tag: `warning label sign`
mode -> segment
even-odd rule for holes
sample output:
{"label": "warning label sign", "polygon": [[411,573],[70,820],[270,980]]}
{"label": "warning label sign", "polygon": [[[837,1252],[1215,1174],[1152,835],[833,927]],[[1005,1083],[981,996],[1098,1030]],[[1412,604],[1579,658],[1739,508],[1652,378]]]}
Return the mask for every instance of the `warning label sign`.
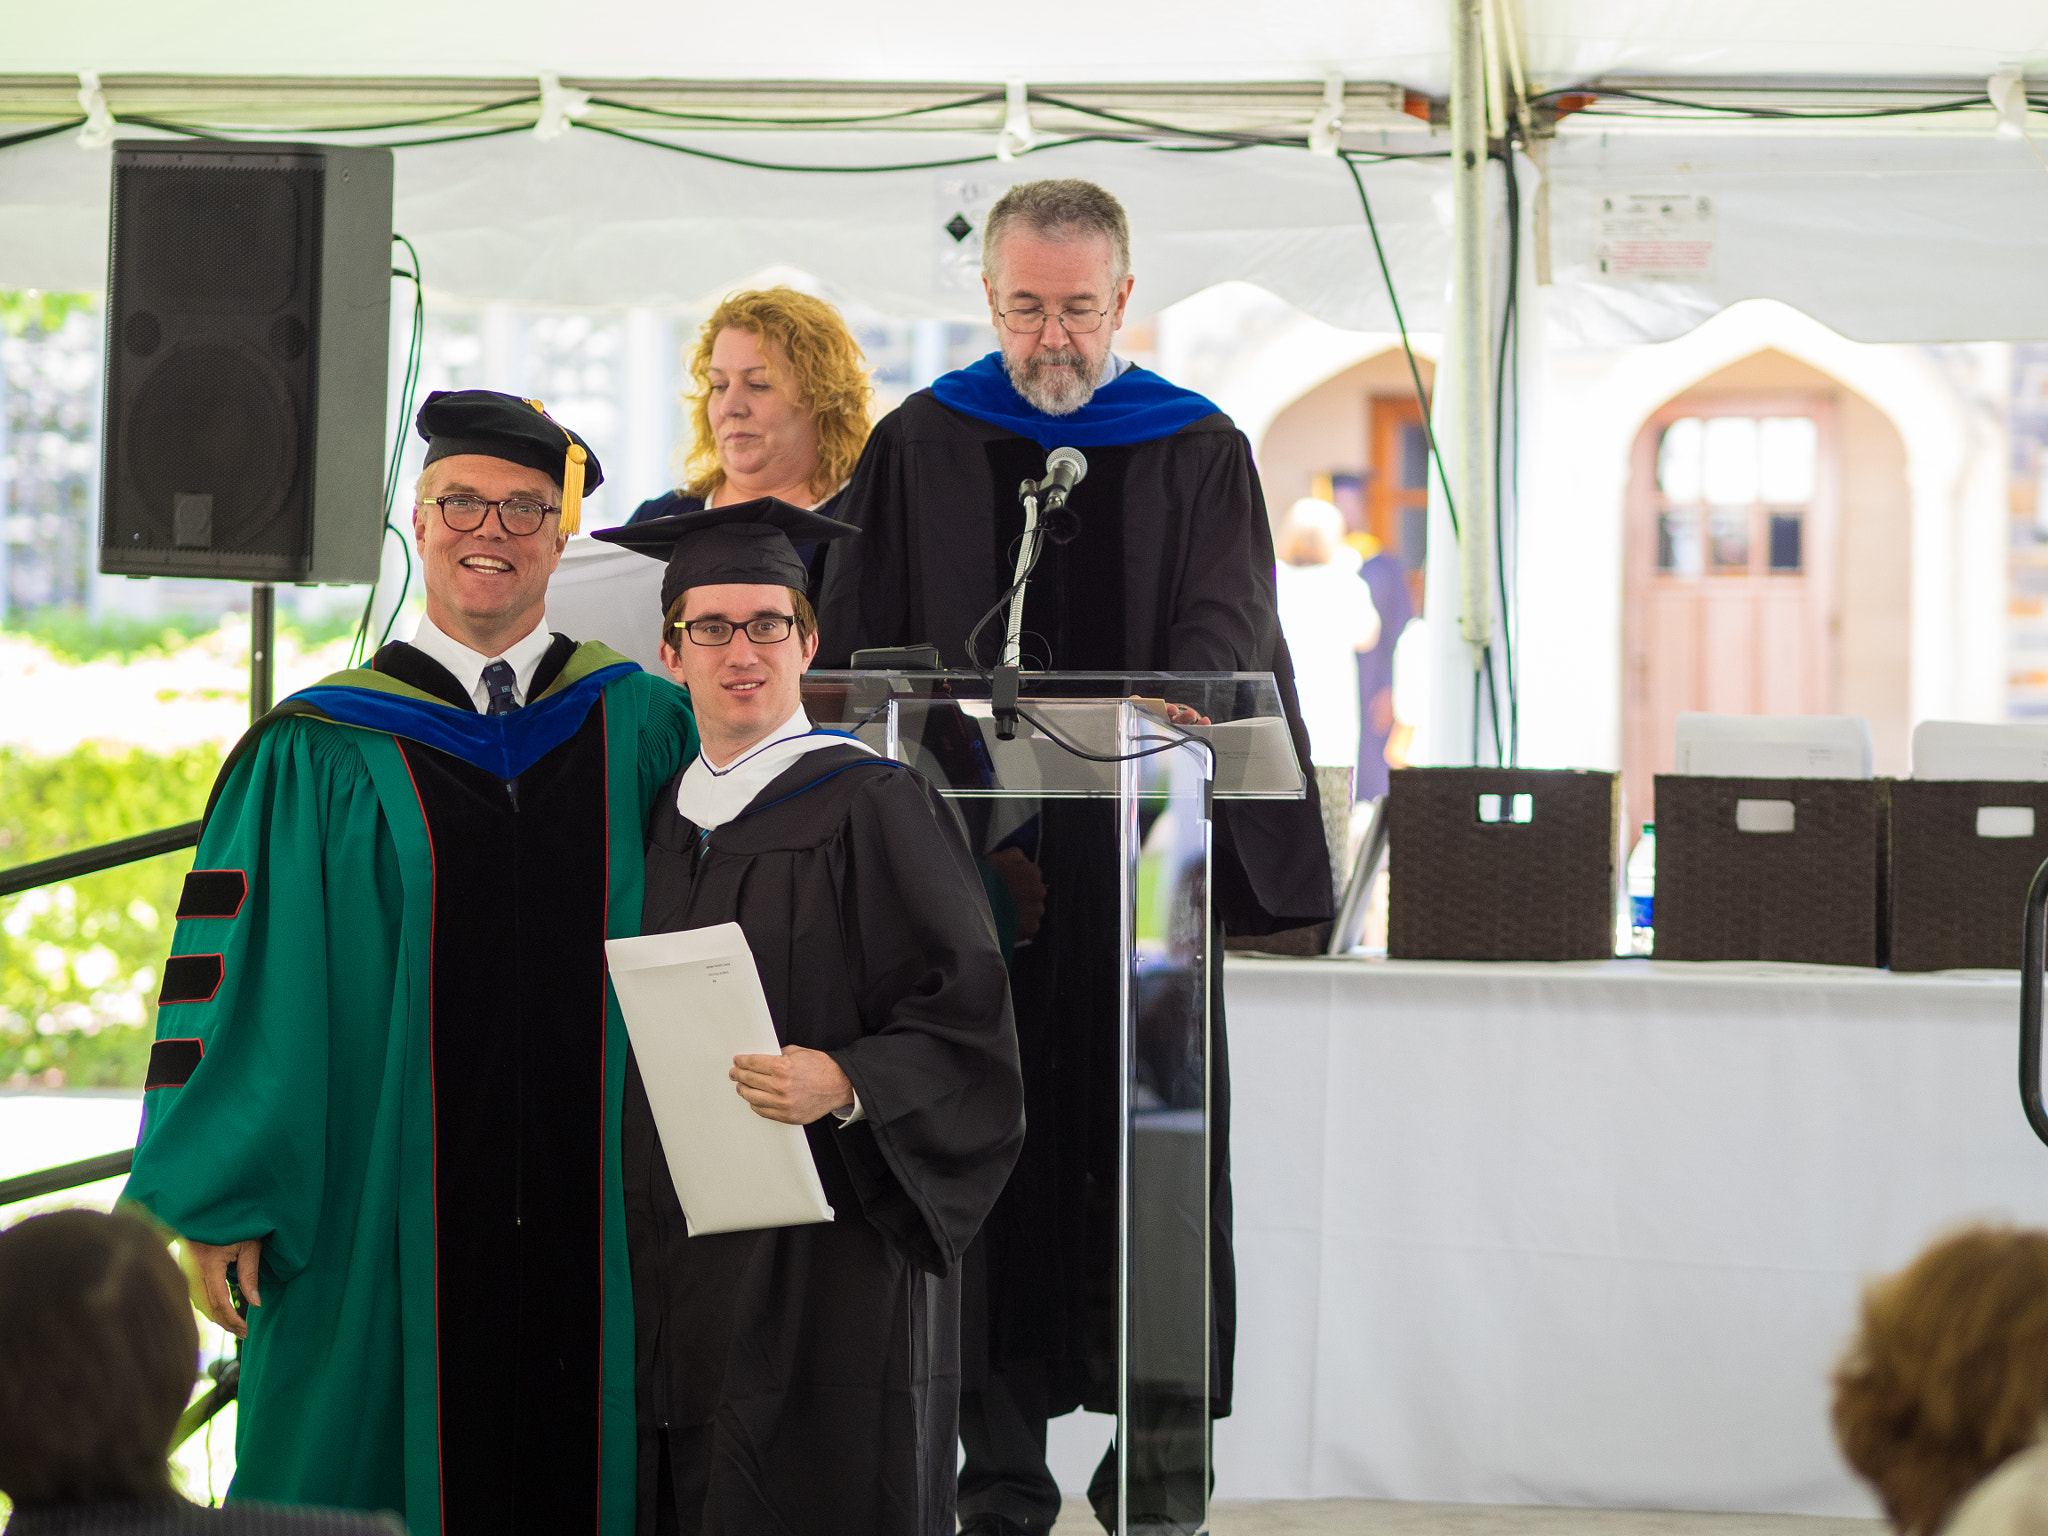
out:
{"label": "warning label sign", "polygon": [[1595,268],[1601,277],[1612,280],[1652,280],[1710,282],[1714,279],[1715,215],[1712,197],[1702,195],[1608,194],[1600,198],[1595,244]]}

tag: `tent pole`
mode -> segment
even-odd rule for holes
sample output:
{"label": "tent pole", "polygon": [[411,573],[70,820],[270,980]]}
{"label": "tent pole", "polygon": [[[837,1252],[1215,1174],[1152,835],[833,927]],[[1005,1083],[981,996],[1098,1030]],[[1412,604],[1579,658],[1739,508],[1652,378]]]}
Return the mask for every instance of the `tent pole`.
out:
{"label": "tent pole", "polygon": [[1454,258],[1451,310],[1452,361],[1457,418],[1451,469],[1460,526],[1460,633],[1473,671],[1482,665],[1482,649],[1490,642],[1493,518],[1489,448],[1491,319],[1487,286],[1488,123],[1482,0],[1453,0],[1452,76],[1450,105],[1454,202]]}
{"label": "tent pole", "polygon": [[1487,238],[1489,165],[1482,7],[1487,0],[1450,0],[1451,68],[1450,123],[1453,227],[1450,294],[1442,358],[1432,399],[1436,440],[1447,484],[1431,483],[1426,589],[1429,701],[1416,762],[1453,766],[1494,761],[1487,680],[1480,670],[1491,635],[1494,517],[1489,439],[1491,312],[1488,297]]}

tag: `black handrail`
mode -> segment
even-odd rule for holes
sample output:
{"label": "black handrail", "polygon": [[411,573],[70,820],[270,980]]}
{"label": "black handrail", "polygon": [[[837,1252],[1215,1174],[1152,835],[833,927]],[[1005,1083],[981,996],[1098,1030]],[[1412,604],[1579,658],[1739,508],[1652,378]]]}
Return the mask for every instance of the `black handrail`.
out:
{"label": "black handrail", "polygon": [[[196,846],[203,823],[195,821],[0,871],[0,899],[32,889]],[[134,1153],[130,1148],[0,1181],[0,1208],[129,1173]]]}
{"label": "black handrail", "polygon": [[127,1174],[131,1169],[134,1151],[130,1148],[0,1181],[0,1207]]}
{"label": "black handrail", "polygon": [[2043,973],[2048,960],[2048,862],[2044,862],[2034,875],[2027,894],[2024,911],[2021,974],[2021,1027],[2019,1073],[2021,1096],[2030,1127],[2043,1142],[2048,1144],[2048,1106],[2042,1102],[2042,1069]]}
{"label": "black handrail", "polygon": [[188,1405],[178,1420],[172,1440],[173,1451],[181,1446],[196,1432],[238,1397],[240,1360],[238,1355],[214,1359],[207,1364],[206,1373],[215,1383],[205,1394]]}
{"label": "black handrail", "polygon": [[0,899],[45,885],[88,875],[125,864],[197,846],[202,823],[195,821],[0,871]]}

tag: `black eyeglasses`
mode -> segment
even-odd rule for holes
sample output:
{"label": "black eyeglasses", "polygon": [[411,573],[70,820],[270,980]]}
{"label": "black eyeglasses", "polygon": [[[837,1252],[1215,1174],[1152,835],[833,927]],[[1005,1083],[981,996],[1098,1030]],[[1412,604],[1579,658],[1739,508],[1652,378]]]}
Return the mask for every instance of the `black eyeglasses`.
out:
{"label": "black eyeglasses", "polygon": [[738,629],[743,629],[751,642],[764,645],[780,642],[789,636],[796,622],[793,614],[765,614],[757,616],[739,627],[723,619],[706,619],[677,623],[674,627],[684,631],[694,645],[717,647],[729,644]]}
{"label": "black eyeglasses", "polygon": [[1034,334],[1042,331],[1049,318],[1056,318],[1064,331],[1070,334],[1089,334],[1100,328],[1108,312],[1100,309],[1063,309],[1052,315],[1042,308],[1030,307],[998,312],[1006,328],[1016,334]]}
{"label": "black eyeglasses", "polygon": [[501,525],[509,536],[529,536],[539,531],[547,516],[560,510],[527,497],[492,500],[469,494],[456,494],[442,497],[421,498],[421,505],[437,505],[444,522],[452,531],[467,532],[479,530],[492,509],[496,508]]}

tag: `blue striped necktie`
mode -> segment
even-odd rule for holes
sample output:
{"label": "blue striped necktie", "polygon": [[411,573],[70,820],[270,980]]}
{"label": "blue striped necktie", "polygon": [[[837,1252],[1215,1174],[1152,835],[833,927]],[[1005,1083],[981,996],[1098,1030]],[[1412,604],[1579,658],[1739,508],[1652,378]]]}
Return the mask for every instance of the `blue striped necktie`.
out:
{"label": "blue striped necktie", "polygon": [[503,660],[489,662],[482,672],[481,678],[487,692],[487,713],[492,717],[511,713],[520,707],[515,690],[515,674],[513,668]]}

